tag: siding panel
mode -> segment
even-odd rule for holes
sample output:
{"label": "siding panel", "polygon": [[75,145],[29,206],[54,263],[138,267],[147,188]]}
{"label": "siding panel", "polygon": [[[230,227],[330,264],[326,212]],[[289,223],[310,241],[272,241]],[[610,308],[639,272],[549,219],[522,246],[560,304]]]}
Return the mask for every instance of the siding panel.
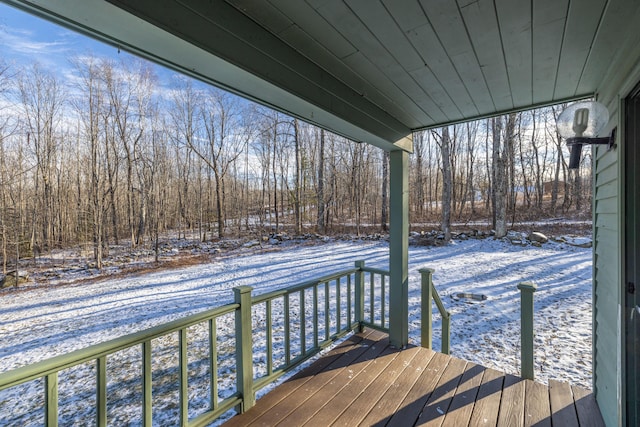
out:
{"label": "siding panel", "polygon": [[[617,367],[619,358],[619,322],[618,315],[620,272],[620,218],[619,205],[620,189],[618,151],[613,151],[596,156],[595,167],[594,206],[594,264],[593,278],[594,282],[593,303],[594,354],[593,361],[594,389],[605,423],[610,426],[618,424],[618,393],[619,387]],[[617,122],[617,117],[613,117],[613,122]]]}

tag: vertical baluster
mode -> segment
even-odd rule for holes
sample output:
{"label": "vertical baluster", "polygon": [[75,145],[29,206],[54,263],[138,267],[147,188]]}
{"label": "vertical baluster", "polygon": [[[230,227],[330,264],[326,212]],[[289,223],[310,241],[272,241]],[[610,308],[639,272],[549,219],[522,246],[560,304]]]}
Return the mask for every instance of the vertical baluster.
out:
{"label": "vertical baluster", "polygon": [[146,427],[152,427],[152,348],[151,341],[147,340],[142,343],[143,369],[143,425]]}
{"label": "vertical baluster", "polygon": [[285,364],[288,368],[290,361],[291,357],[290,340],[290,311],[289,313],[290,307],[290,294],[284,294],[284,313],[285,319],[284,317],[285,337]]}
{"label": "vertical baluster", "polygon": [[337,325],[336,330],[338,334],[342,329],[341,324],[341,316],[342,312],[341,307],[341,280],[342,279],[338,278],[335,280],[336,296],[336,311]]}
{"label": "vertical baluster", "polygon": [[381,325],[383,329],[385,326],[385,275],[381,273],[380,277],[381,281]]}
{"label": "vertical baluster", "polygon": [[48,374],[45,378],[44,384],[45,392],[45,423],[46,427],[58,427],[58,372],[53,372],[55,373]]}
{"label": "vertical baluster", "polygon": [[318,288],[319,284],[317,282],[313,287],[313,312],[314,334],[314,347],[316,350],[319,346],[319,327],[318,322],[319,324],[318,301]]}
{"label": "vertical baluster", "polygon": [[217,368],[218,370],[217,349],[217,325],[216,318],[209,319],[209,353],[210,389],[210,407],[213,411],[218,408],[218,375]]}
{"label": "vertical baluster", "polygon": [[369,273],[370,281],[370,316],[371,316],[370,320],[371,324],[375,324],[375,311],[374,313],[375,305],[375,290],[374,275],[373,273]]}
{"label": "vertical baluster", "polygon": [[351,291],[352,293],[351,275],[348,275],[347,278],[347,329],[350,330],[352,329],[352,298]]}
{"label": "vertical baluster", "polygon": [[107,403],[106,388],[107,384],[106,371],[106,356],[96,358],[96,422],[98,426],[107,426]]}
{"label": "vertical baluster", "polygon": [[152,377],[153,369],[151,365],[151,340],[148,340],[142,343],[142,402],[143,400],[142,409],[142,424],[146,427],[151,427],[153,415]]}
{"label": "vertical baluster", "polygon": [[355,317],[355,321],[358,322],[358,331],[361,332],[363,331],[364,313],[364,273],[362,270],[365,265],[365,261],[360,260],[355,262],[355,266],[357,270],[355,274]]}
{"label": "vertical baluster", "polygon": [[300,328],[301,354],[304,355],[306,354],[306,317],[305,294],[305,289],[301,289],[300,292],[299,304],[300,306],[299,310],[300,314]]}
{"label": "vertical baluster", "polygon": [[329,294],[329,286],[328,282],[324,282],[325,292],[325,340],[327,341],[329,340],[330,332],[330,317],[329,306],[330,308],[329,301],[330,303]]}
{"label": "vertical baluster", "polygon": [[188,367],[187,342],[187,332],[186,328],[179,329],[179,403],[180,423],[181,427],[188,427]]}
{"label": "vertical baluster", "polygon": [[267,375],[271,375],[273,372],[273,342],[272,307],[272,300],[266,300],[266,331],[267,351],[266,355],[267,359]]}

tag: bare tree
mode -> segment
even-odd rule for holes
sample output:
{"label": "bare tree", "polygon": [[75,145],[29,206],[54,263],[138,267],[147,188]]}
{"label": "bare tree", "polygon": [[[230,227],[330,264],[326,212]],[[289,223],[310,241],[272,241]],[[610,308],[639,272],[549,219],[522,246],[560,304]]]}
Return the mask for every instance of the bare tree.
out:
{"label": "bare tree", "polygon": [[476,151],[478,122],[469,122],[466,124],[467,150],[467,183],[466,190],[470,200],[471,216],[476,215],[476,207],[475,203],[476,197],[475,177]]}
{"label": "bare tree", "polygon": [[183,231],[183,237],[186,237],[186,230],[192,228],[191,207],[189,200],[189,189],[193,168],[193,147],[195,143],[196,136],[199,132],[199,122],[197,109],[200,103],[201,94],[195,89],[192,80],[182,79],[178,83],[169,104],[169,126],[167,130],[174,145],[179,179],[177,195],[177,209]]}
{"label": "bare tree", "polygon": [[215,182],[216,208],[218,227],[218,237],[223,238],[225,225],[225,179],[231,165],[241,154],[247,139],[251,134],[250,127],[251,119],[245,121],[246,117],[237,99],[217,89],[211,89],[204,98],[200,113],[205,133],[206,142],[191,141],[190,146],[213,172]]}
{"label": "bare tree", "polygon": [[83,138],[87,144],[87,150],[85,164],[87,168],[86,172],[88,180],[88,204],[86,208],[89,214],[91,224],[94,258],[98,269],[102,268],[104,253],[104,248],[106,244],[104,240],[104,216],[107,203],[106,199],[108,192],[106,186],[106,177],[104,159],[105,140],[104,125],[104,108],[105,89],[100,78],[102,70],[97,58],[88,57],[74,62],[78,78],[77,88],[79,92],[74,98],[74,106],[80,118]]}
{"label": "bare tree", "polygon": [[56,140],[59,122],[62,117],[62,109],[64,97],[63,89],[55,77],[41,69],[39,64],[35,64],[24,73],[19,80],[19,90],[25,128],[29,147],[35,157],[37,172],[35,180],[35,190],[40,205],[33,211],[32,220],[31,247],[39,246],[37,239],[36,228],[39,216],[40,220],[40,236],[43,249],[48,250],[54,238],[53,215],[54,170],[57,166],[58,145]]}
{"label": "bare tree", "polygon": [[492,172],[493,192],[492,190],[493,200],[493,213],[495,234],[497,238],[506,236],[507,188],[507,162],[506,153],[502,145],[502,117],[496,117],[491,119],[493,140]]}
{"label": "bare tree", "polygon": [[116,138],[125,155],[126,181],[127,222],[132,246],[137,246],[143,234],[146,210],[143,205],[146,196],[141,194],[142,188],[136,185],[138,154],[140,150],[139,144],[145,130],[145,118],[151,98],[155,78],[149,64],[137,59],[130,62],[122,61],[117,66],[110,62],[104,62],[102,69],[102,76],[108,96],[109,116],[113,122]]}
{"label": "bare tree", "polygon": [[425,195],[424,159],[425,143],[427,133],[423,131],[414,133],[413,137],[414,145],[414,170],[410,177],[413,177],[412,194],[413,194],[414,210],[418,217],[422,220],[424,219]]}
{"label": "bare tree", "polygon": [[317,198],[316,202],[317,208],[317,216],[316,225],[319,233],[325,233],[325,206],[324,183],[324,171],[325,167],[324,163],[325,151],[325,133],[324,129],[320,129],[320,144],[319,148],[317,169],[318,173],[317,182]]}
{"label": "bare tree", "polygon": [[442,218],[441,227],[444,234],[444,239],[448,242],[451,238],[451,221],[452,183],[451,156],[450,154],[451,139],[448,127],[443,127],[439,135],[436,131],[431,131],[440,149],[442,161],[441,168],[443,178],[442,193]]}
{"label": "bare tree", "polygon": [[390,156],[388,151],[383,151],[382,160],[382,182],[381,197],[382,201],[381,206],[381,228],[383,232],[388,232],[388,196],[389,164],[389,160]]}

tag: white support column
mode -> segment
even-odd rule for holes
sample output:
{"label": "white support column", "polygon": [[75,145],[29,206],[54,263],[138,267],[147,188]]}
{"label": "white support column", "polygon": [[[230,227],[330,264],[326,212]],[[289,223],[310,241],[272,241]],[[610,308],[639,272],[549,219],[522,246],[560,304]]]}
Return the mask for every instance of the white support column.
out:
{"label": "white support column", "polygon": [[409,186],[408,171],[408,152],[399,150],[390,152],[390,252],[389,257],[390,265],[389,328],[390,344],[398,348],[405,347],[408,343],[408,231],[409,221],[408,214],[409,210],[408,199]]}

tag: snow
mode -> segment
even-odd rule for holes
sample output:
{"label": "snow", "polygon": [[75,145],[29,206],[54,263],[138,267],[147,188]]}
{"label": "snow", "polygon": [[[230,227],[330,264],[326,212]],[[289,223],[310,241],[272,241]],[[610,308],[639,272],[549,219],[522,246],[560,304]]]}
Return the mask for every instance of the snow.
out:
{"label": "snow", "polygon": [[[367,266],[388,270],[388,246],[387,242],[333,241],[323,244],[245,249],[229,256],[213,257],[208,263],[169,270],[69,285],[35,286],[16,291],[0,290],[0,373],[231,302],[233,287],[245,285],[254,287],[254,294],[264,293],[352,267],[355,260],[365,260]],[[518,374],[520,353],[520,299],[517,283],[532,280],[538,287],[535,297],[535,374],[538,381],[557,379],[591,389],[591,250],[552,240],[541,246],[514,246],[505,240],[471,239],[439,247],[410,247],[409,306],[411,341],[419,345],[420,301],[420,267],[435,268],[434,283],[451,315],[451,355],[513,374]],[[140,391],[140,385],[131,383],[131,369],[140,369],[141,357],[138,349],[130,349],[108,358],[109,381],[108,386],[110,420],[117,424],[140,423],[140,405],[132,396]],[[95,400],[95,367],[93,363],[62,371],[60,378],[60,422],[78,425],[93,422],[91,406]],[[30,407],[41,400],[42,381],[38,380],[0,392],[0,425],[40,425],[43,418]],[[157,376],[154,371],[154,423],[171,424],[177,415],[177,387],[171,376]],[[154,340],[153,360],[169,373],[177,367],[176,339]],[[206,338],[206,330],[197,325],[190,329],[189,360],[197,360]],[[221,397],[234,393],[233,370],[221,355]],[[196,414],[208,405],[208,397],[194,384],[190,384],[190,414]],[[233,335],[224,329],[234,323],[231,316],[218,323],[219,342],[224,342],[223,352],[233,352]],[[257,338],[255,361],[263,363],[266,358],[263,341]],[[434,348],[440,347],[440,323],[437,319],[434,334]],[[205,372],[208,367],[189,364],[189,373]],[[486,299],[457,298],[460,293],[484,295]],[[52,284],[65,280],[63,275]]]}

